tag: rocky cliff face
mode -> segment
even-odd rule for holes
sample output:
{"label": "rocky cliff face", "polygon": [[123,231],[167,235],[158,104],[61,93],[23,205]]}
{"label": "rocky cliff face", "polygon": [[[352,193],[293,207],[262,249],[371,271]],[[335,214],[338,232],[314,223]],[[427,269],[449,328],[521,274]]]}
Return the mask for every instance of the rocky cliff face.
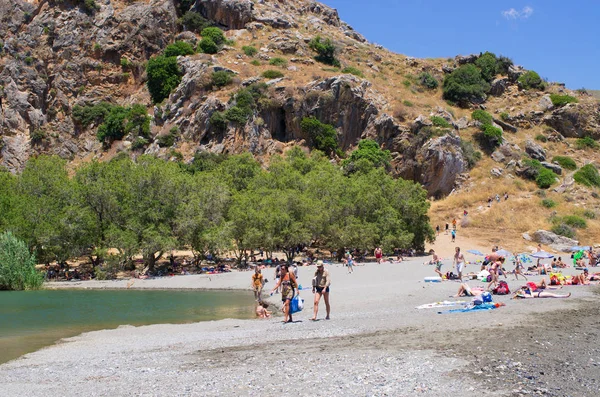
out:
{"label": "rocky cliff face", "polygon": [[[393,169],[396,174],[422,183],[432,195],[447,195],[467,170],[458,132],[470,126],[466,118],[456,118],[442,108],[422,107],[399,114],[394,109],[401,76],[426,71],[440,79],[460,64],[475,62],[479,56],[457,57],[452,64],[427,65],[421,61],[389,53],[379,46],[368,44],[363,37],[340,19],[336,10],[314,1],[250,0],[95,0],[96,7],[91,9],[80,0],[0,0],[0,156],[0,163],[13,171],[21,170],[29,157],[41,153],[55,154],[68,159],[108,158],[121,150],[135,155],[146,152],[170,159],[176,151],[186,162],[199,150],[233,153],[249,151],[261,159],[285,151],[287,146],[295,144],[311,145],[299,126],[302,118],[312,116],[336,127],[340,149],[349,151],[363,138],[375,139],[393,154]],[[178,21],[186,11],[196,12],[226,31],[227,37],[236,42],[225,45],[216,55],[198,54],[177,58],[182,75],[181,83],[162,104],[152,104],[146,85],[145,63],[175,40],[183,40],[195,46],[201,37],[196,33],[183,30]],[[151,117],[151,136],[146,146],[134,148],[133,137],[127,136],[106,149],[97,139],[95,122],[84,128],[73,122],[73,107],[100,103],[107,102],[124,106],[140,103],[146,106]],[[598,135],[598,109],[582,104],[553,110],[549,108],[497,123],[506,130],[517,131],[513,125],[546,124],[565,136]],[[229,123],[222,129],[210,124],[211,115],[232,108],[235,92],[256,82],[266,83],[265,95],[245,124]],[[367,76],[358,77],[315,63],[308,41],[318,35],[333,38],[344,65],[359,65]],[[500,97],[514,94],[522,69],[512,68],[510,77],[494,81],[492,94]],[[452,126],[441,136],[428,137],[417,133],[429,123],[428,116],[443,117]],[[275,57],[285,57],[285,77],[272,80],[262,78],[261,74]],[[224,70],[235,74],[233,85],[216,90],[208,84],[214,72]],[[161,147],[155,138],[178,131],[174,146]],[[258,54],[251,58],[239,49],[245,44],[257,46]]]}

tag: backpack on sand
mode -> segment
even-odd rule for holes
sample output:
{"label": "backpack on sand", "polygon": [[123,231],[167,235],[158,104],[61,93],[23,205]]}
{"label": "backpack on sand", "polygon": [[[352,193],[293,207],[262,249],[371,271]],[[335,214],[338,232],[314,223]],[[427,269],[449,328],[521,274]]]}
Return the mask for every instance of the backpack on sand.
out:
{"label": "backpack on sand", "polygon": [[505,281],[501,280],[503,281],[499,281],[499,284],[492,292],[497,295],[505,295],[510,294],[510,291],[508,285]]}

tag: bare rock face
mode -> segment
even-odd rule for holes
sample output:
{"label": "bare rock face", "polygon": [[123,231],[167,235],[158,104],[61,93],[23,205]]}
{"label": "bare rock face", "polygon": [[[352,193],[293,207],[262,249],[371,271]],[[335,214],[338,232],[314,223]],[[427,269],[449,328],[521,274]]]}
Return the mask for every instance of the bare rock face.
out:
{"label": "bare rock face", "polygon": [[494,80],[491,84],[491,87],[490,94],[496,96],[501,96],[506,90],[510,82],[510,79],[506,77],[501,77],[503,78],[498,78]]}
{"label": "bare rock face", "polygon": [[253,15],[254,3],[250,0],[196,0],[196,7],[204,17],[230,29],[243,29],[248,22],[250,22],[254,19]]}
{"label": "bare rock face", "polygon": [[543,118],[543,122],[547,125],[553,128],[565,137],[572,138],[580,138],[586,136],[590,136],[596,139],[600,138],[600,104],[568,104],[555,110],[549,115]]}
{"label": "bare rock face", "polygon": [[528,155],[533,159],[541,161],[545,161],[546,159],[546,153],[544,149],[539,145],[535,143],[532,141],[527,141],[526,144],[525,150]]}
{"label": "bare rock face", "polygon": [[315,2],[312,2],[302,10],[304,11],[313,13],[321,16],[321,19],[330,25],[334,26],[339,27],[341,23],[337,10],[329,7],[323,4]]}
{"label": "bare rock face", "polygon": [[448,134],[431,140],[417,150],[416,155],[412,160],[406,159],[399,171],[399,175],[407,179],[411,179],[421,183],[430,195],[440,197],[447,195],[454,189],[461,174],[467,170],[467,163],[463,156],[460,146],[460,139],[457,135]]}
{"label": "bare rock face", "polygon": [[579,245],[579,241],[562,236],[561,236],[549,231],[539,230],[531,234],[531,238],[536,242],[541,244],[548,245],[554,249],[558,251],[569,252],[569,248],[575,246]]}

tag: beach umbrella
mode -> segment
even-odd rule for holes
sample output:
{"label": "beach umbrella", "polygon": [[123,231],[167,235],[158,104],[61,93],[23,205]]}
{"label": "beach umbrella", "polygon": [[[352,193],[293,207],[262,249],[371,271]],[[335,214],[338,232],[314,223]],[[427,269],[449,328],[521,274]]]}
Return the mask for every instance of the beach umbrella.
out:
{"label": "beach umbrella", "polygon": [[570,247],[569,250],[570,252],[583,251],[581,250],[586,251],[590,249],[590,246],[572,246],[574,247]]}
{"label": "beach umbrella", "polygon": [[513,255],[512,253],[506,250],[502,249],[497,251],[496,250],[496,254],[504,257],[507,258]]}
{"label": "beach umbrella", "polygon": [[552,258],[555,256],[545,251],[540,251],[532,254],[529,254],[531,257],[543,259]]}
{"label": "beach umbrella", "polygon": [[483,256],[484,256],[486,255],[478,250],[471,249],[473,250],[467,250],[466,252],[476,255]]}

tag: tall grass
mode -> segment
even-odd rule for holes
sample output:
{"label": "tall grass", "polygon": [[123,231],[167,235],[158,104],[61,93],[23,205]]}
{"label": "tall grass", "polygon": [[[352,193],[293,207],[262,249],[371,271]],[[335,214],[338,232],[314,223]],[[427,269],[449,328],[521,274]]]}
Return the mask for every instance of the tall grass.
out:
{"label": "tall grass", "polygon": [[0,235],[0,290],[26,290],[39,289],[43,282],[43,275],[35,269],[36,262],[35,257],[29,250],[25,243],[13,236],[11,232],[6,232]]}

